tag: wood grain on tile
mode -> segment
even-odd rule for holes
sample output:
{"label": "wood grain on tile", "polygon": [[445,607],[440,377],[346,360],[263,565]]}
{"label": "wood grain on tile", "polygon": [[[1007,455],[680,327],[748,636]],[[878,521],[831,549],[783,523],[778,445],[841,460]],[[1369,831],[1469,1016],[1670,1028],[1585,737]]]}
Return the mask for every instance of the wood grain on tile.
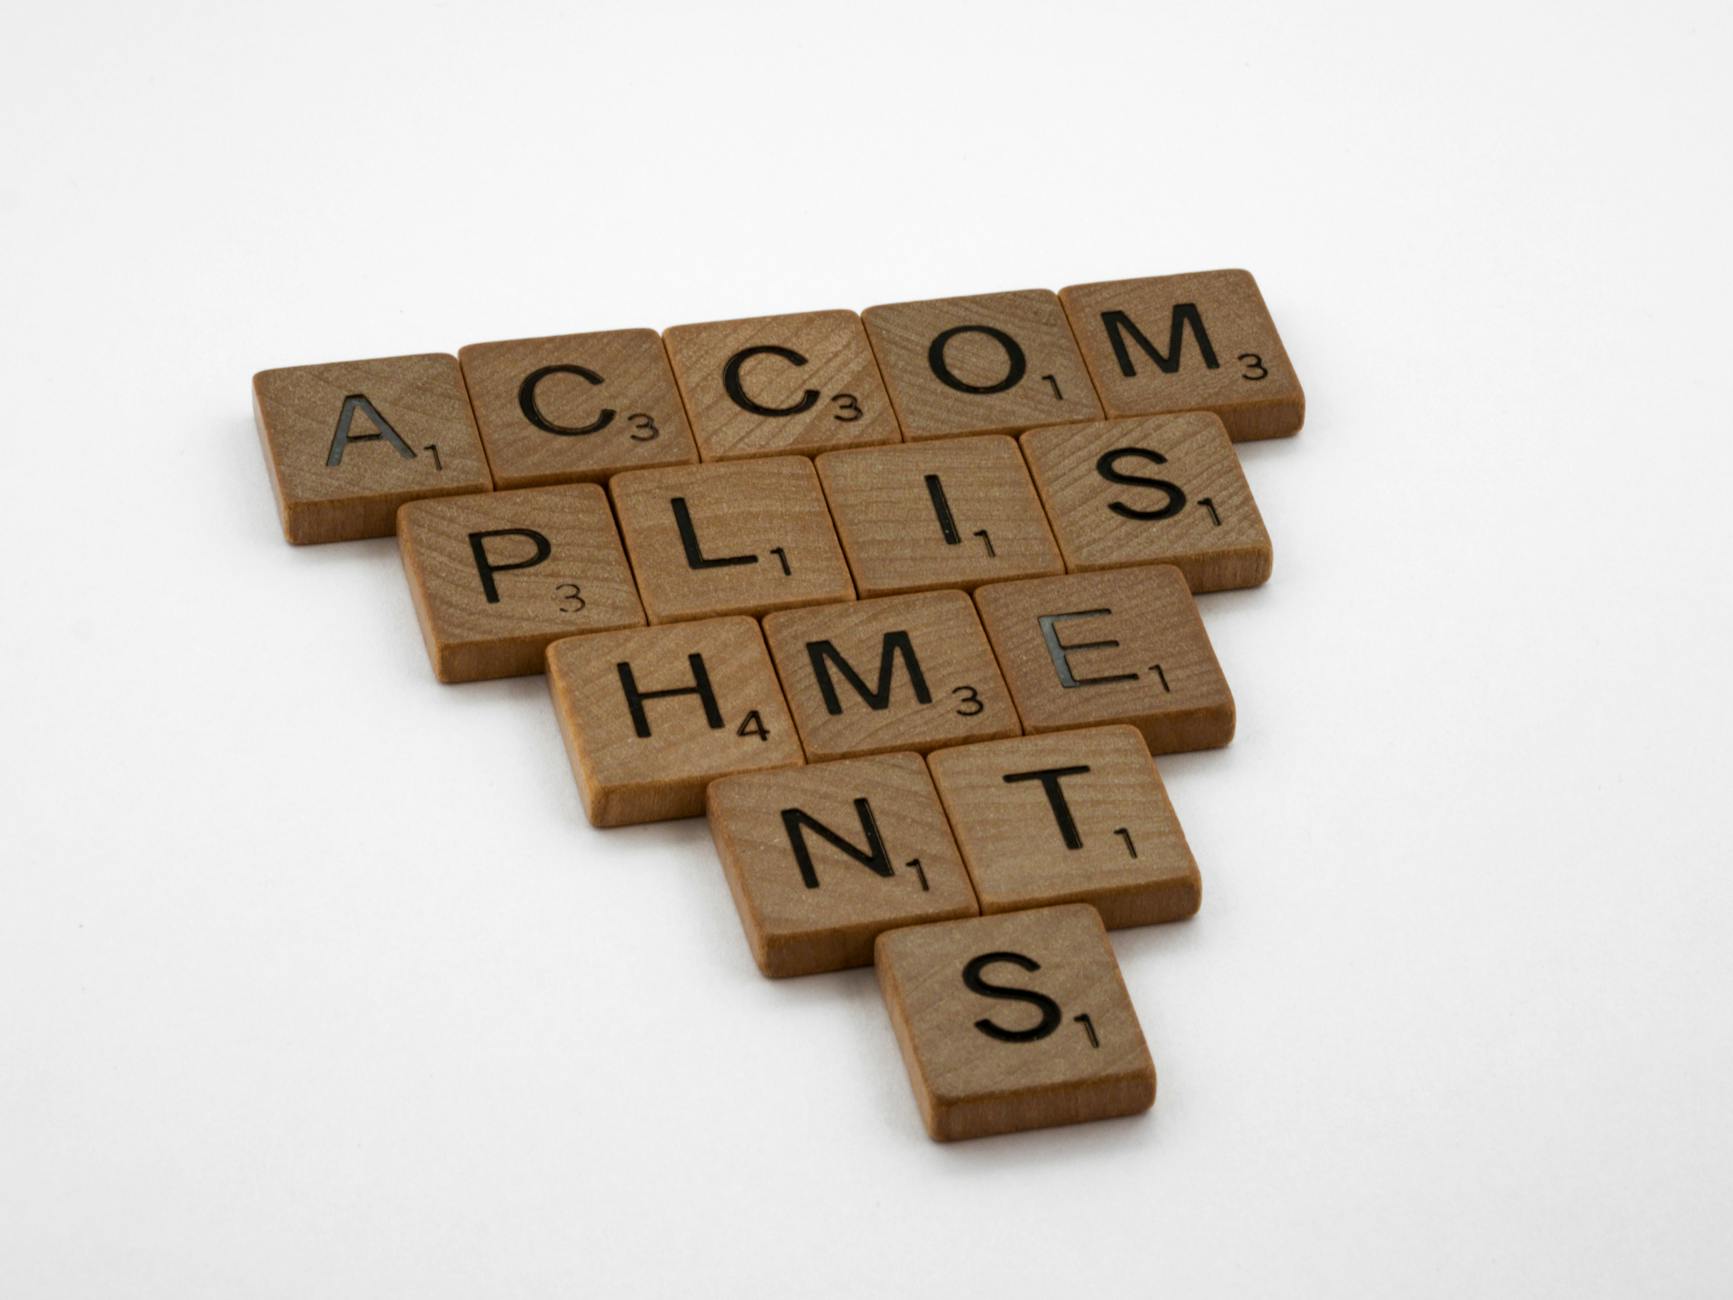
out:
{"label": "wood grain on tile", "polygon": [[853,599],[854,589],[811,461],[793,456],[739,462],[626,472],[609,483],[621,529],[650,622],[659,623],[743,613],[757,614],[782,608]]}
{"label": "wood grain on tile", "polygon": [[1019,734],[1016,715],[974,607],[963,592],[945,591],[786,611],[765,617],[764,632],[810,761],[903,750],[923,751],[942,745]]}
{"label": "wood grain on tile", "polygon": [[1159,565],[990,585],[977,590],[976,603],[1026,732],[1037,733],[1108,723],[1127,723],[1140,729],[1154,754],[1221,746],[1233,739],[1235,705],[1186,581],[1176,567]]}
{"label": "wood grain on tile", "polygon": [[762,972],[773,977],[804,975],[872,964],[873,939],[885,929],[978,914],[975,897],[925,764],[917,754],[903,753],[861,758],[788,770],[725,777],[710,785],[707,804],[711,830],[753,954]]}
{"label": "wood grain on tile", "polygon": [[901,434],[858,315],[851,311],[831,310],[678,326],[665,330],[664,339],[704,460],[712,461],[794,453],[814,454],[839,448],[900,442]]}
{"label": "wood grain on tile", "polygon": [[445,354],[426,354],[265,370],[253,376],[255,415],[286,539],[295,545],[392,536],[398,507],[411,499],[489,491],[492,484],[456,357]]}
{"label": "wood grain on tile", "polygon": [[1156,1070],[1101,920],[1092,907],[1076,904],[892,930],[877,939],[875,963],[892,1024],[928,1131],[935,1140],[948,1141],[1134,1114],[1152,1107],[1156,1090]]}
{"label": "wood grain on tile", "polygon": [[1141,733],[1129,726],[1109,726],[1020,737],[939,750],[929,755],[929,767],[985,914],[1076,902],[1093,904],[1109,929],[1173,921],[1194,915],[1201,901],[1201,875]]}
{"label": "wood grain on tile", "polygon": [[468,345],[460,349],[459,357],[496,487],[511,488],[570,482],[601,482],[621,470],[697,463],[697,452],[659,334],[649,329],[625,329]]}
{"label": "wood grain on tile", "polygon": [[1207,411],[1167,416],[1137,417],[1046,428],[1023,434],[1020,442],[1069,571],[1078,572],[1152,563],[1171,563],[1181,570],[1194,592],[1256,586],[1270,577],[1272,546],[1235,451],[1219,419]]}
{"label": "wood grain on tile", "polygon": [[1205,272],[1084,284],[1063,289],[1060,295],[1107,415],[1124,416],[1207,410],[1218,415],[1236,442],[1295,434],[1304,420],[1304,394],[1254,278],[1243,269]]}
{"label": "wood grain on tile", "polygon": [[863,312],[865,327],[907,441],[981,433],[1019,432],[1040,425],[1101,418],[1102,410],[1057,297],[1049,290],[1028,290],[876,306]]}
{"label": "wood grain on tile", "polygon": [[983,582],[1063,572],[1064,563],[1016,442],[1002,435],[837,452],[819,457],[816,464],[860,597],[945,588],[969,589]]}
{"label": "wood grain on tile", "polygon": [[590,634],[556,641],[547,650],[549,687],[586,812],[596,826],[615,826],[697,815],[704,810],[705,787],[713,780],[731,773],[796,766],[803,762],[802,751],[756,621],[742,616]]}
{"label": "wood grain on tile", "polygon": [[398,540],[408,581],[435,674],[444,683],[542,673],[547,644],[559,638],[586,632],[641,626],[645,619],[604,491],[592,483],[419,500],[405,504],[398,513]]}

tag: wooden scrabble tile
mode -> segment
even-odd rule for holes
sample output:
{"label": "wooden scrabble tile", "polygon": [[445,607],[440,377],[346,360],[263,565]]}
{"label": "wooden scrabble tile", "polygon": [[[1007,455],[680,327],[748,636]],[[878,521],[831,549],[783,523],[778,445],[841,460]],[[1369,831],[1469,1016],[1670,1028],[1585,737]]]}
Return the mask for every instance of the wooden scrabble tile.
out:
{"label": "wooden scrabble tile", "polygon": [[755,614],[788,607],[853,599],[854,589],[812,463],[798,456],[627,472],[612,479],[610,489],[646,611],[653,624],[745,612]]}
{"label": "wooden scrabble tile", "polygon": [[400,508],[397,535],[404,565],[435,675],[445,683],[540,673],[549,642],[583,632],[641,626],[645,620],[603,488],[591,483],[414,501]]}
{"label": "wooden scrabble tile", "polygon": [[804,758],[756,622],[748,617],[733,617],[573,636],[553,643],[547,650],[549,686],[589,821],[598,826],[616,826],[697,815],[704,811],[705,786],[715,778],[737,772],[797,766]]}
{"label": "wooden scrabble tile", "polygon": [[1272,546],[1236,453],[1218,417],[1205,411],[1168,416],[1138,417],[1040,429],[1019,439],[1069,571],[1077,572],[1151,563],[1171,563],[1181,570],[1194,592],[1253,586],[1266,582],[1272,567]]}
{"label": "wooden scrabble tile", "polygon": [[1092,907],[1076,904],[892,930],[880,936],[874,952],[879,981],[927,1130],[935,1140],[949,1141],[1140,1113],[1154,1105],[1156,1071],[1101,920]]}
{"label": "wooden scrabble tile", "polygon": [[926,767],[918,754],[902,753],[855,759],[783,771],[729,776],[710,784],[707,803],[711,830],[755,960],[768,977],[797,976],[872,964],[874,938],[885,929],[977,915],[975,896]]}
{"label": "wooden scrabble tile", "polygon": [[901,750],[925,751],[943,745],[1019,734],[1016,714],[973,605],[962,591],[945,591],[786,611],[765,617],[763,629],[810,762]]}
{"label": "wooden scrabble tile", "polygon": [[1102,410],[1057,297],[1048,290],[1031,290],[876,306],[862,313],[865,326],[904,434],[909,441],[977,433],[1019,432],[1035,426],[1100,418]]}
{"label": "wooden scrabble tile", "polygon": [[1063,572],[1063,562],[1023,460],[1014,441],[1001,435],[941,442],[829,453],[818,458],[816,465],[860,596],[865,597],[941,588],[971,588],[983,582]]}
{"label": "wooden scrabble tile", "polygon": [[838,448],[900,442],[901,433],[859,318],[853,311],[832,310],[679,326],[664,331],[665,342],[704,460],[711,461],[793,453],[813,454]]}
{"label": "wooden scrabble tile", "polygon": [[929,755],[929,766],[985,914],[1074,902],[1092,903],[1109,929],[1165,922],[1193,916],[1202,901],[1199,871],[1142,735],[1131,726],[1111,726],[1020,737],[939,750]]}
{"label": "wooden scrabble tile", "polygon": [[492,484],[457,360],[448,354],[428,354],[265,370],[253,376],[255,414],[286,539],[295,545],[392,536],[398,507],[411,499],[488,491]]}
{"label": "wooden scrabble tile", "polygon": [[1123,416],[1207,410],[1218,414],[1234,441],[1286,436],[1298,431],[1304,419],[1304,395],[1254,278],[1244,270],[1217,271],[1086,284],[1063,289],[1060,295],[1107,415]]}
{"label": "wooden scrabble tile", "polygon": [[460,348],[459,356],[495,484],[500,489],[570,482],[600,482],[621,470],[696,463],[699,457],[659,334],[649,329],[618,330],[474,344]]}
{"label": "wooden scrabble tile", "polygon": [[1031,734],[1105,723],[1127,723],[1141,730],[1153,754],[1225,746],[1232,738],[1236,716],[1232,697],[1183,574],[1173,566],[1157,565],[985,586],[975,593],[981,617],[1002,668],[1024,729]]}

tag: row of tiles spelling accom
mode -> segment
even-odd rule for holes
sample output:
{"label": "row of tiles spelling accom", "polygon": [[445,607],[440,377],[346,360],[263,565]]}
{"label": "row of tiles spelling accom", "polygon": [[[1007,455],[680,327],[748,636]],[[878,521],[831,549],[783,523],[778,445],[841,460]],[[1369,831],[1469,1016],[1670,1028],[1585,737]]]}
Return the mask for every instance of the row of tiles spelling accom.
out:
{"label": "row of tiles spelling accom", "polygon": [[1211,411],[1235,441],[1292,434],[1304,420],[1303,392],[1254,279],[1244,271],[1218,271],[946,299],[680,326],[666,330],[631,329],[472,345],[459,352],[266,370],[254,377],[255,408],[287,539],[300,544],[390,535],[398,506],[415,498],[569,482],[604,481],[626,470],[1002,433],[1125,416]]}

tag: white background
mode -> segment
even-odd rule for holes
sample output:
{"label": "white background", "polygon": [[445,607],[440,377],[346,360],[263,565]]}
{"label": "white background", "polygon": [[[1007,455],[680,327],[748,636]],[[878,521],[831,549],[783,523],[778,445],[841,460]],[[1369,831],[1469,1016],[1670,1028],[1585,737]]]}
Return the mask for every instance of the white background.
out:
{"label": "white background", "polygon": [[[10,13],[0,54],[0,573],[0,1294],[11,1297],[596,1296],[1714,1296],[1733,1289],[1733,836],[1728,827],[1732,646],[1728,18],[1725,4],[1301,7],[1237,4],[757,6],[51,4]],[[771,984],[755,973],[702,821],[602,833],[586,826],[540,679],[443,688],[430,677],[391,540],[292,550],[281,541],[248,404],[255,369],[544,335],[1222,267],[1257,273],[1310,399],[1301,436],[1243,450],[1278,556],[1269,586],[1200,602],[1241,711],[1233,747],[1161,763],[1206,877],[1197,920],[1114,936],[1162,1081],[1149,1117],[944,1147],[925,1138],[870,971]]]}

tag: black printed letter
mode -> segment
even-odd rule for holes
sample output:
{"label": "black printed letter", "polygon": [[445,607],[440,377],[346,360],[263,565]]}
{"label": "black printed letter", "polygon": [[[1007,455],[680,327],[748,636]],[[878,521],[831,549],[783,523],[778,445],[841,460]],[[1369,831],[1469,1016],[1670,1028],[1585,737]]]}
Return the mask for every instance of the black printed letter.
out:
{"label": "black printed letter", "polygon": [[[341,464],[347,446],[353,442],[388,441],[403,459],[416,459],[416,453],[406,444],[365,395],[355,394],[345,397],[328,454],[327,467],[335,467]],[[378,430],[372,434],[351,435],[350,431],[355,414],[359,409]]]}
{"label": "black printed letter", "polygon": [[1067,850],[1077,850],[1084,846],[1061,785],[1061,779],[1067,776],[1085,774],[1092,770],[1086,765],[1081,765],[1005,774],[1002,778],[1005,783],[1012,784],[1034,780],[1041,783]]}
{"label": "black printed letter", "polygon": [[868,799],[859,796],[853,803],[867,841],[867,849],[863,850],[800,808],[784,808],[780,815],[798,864],[804,884],[809,889],[819,889],[819,882],[804,832],[808,829],[854,860],[882,877],[894,877],[894,871]]}
{"label": "black printed letter", "polygon": [[844,710],[829,668],[833,664],[852,688],[875,710],[883,710],[889,707],[893,683],[894,659],[899,653],[902,657],[917,701],[927,705],[933,701],[907,630],[885,633],[882,643],[877,685],[869,691],[864,680],[829,639],[807,643],[809,658],[828,712],[834,717]]}
{"label": "black printed letter", "polygon": [[[500,599],[495,579],[497,573],[526,569],[540,564],[551,557],[551,544],[545,535],[533,529],[499,529],[469,533],[469,541],[487,603],[498,603]],[[496,563],[489,559],[486,550],[486,540],[501,537],[519,537],[530,541],[535,549],[534,555],[527,559],[510,563]]]}
{"label": "black printed letter", "polygon": [[[1024,377],[1027,367],[1026,355],[1014,338],[999,329],[985,325],[961,325],[947,329],[934,338],[929,348],[928,358],[930,367],[940,381],[956,391],[981,395],[1003,392],[1016,386]],[[976,385],[965,382],[952,373],[946,361],[945,349],[952,338],[964,333],[978,333],[997,341],[1007,355],[1007,372],[1003,379],[994,384]]]}
{"label": "black printed letter", "polygon": [[561,436],[579,436],[593,434],[608,426],[617,414],[612,408],[604,408],[595,420],[584,426],[564,426],[556,424],[544,416],[537,402],[536,391],[542,380],[556,373],[575,375],[593,385],[600,385],[604,378],[589,368],[577,365],[560,364],[546,366],[532,372],[523,380],[519,390],[519,405],[526,419],[542,431]]}
{"label": "black printed letter", "polygon": [[1032,1028],[1020,1030],[1007,1030],[987,1018],[976,1020],[975,1027],[982,1033],[999,1041],[1017,1043],[1038,1041],[1053,1033],[1063,1020],[1061,1008],[1052,998],[1033,990],[990,984],[981,977],[982,968],[1004,961],[1029,972],[1039,971],[1040,965],[1032,959],[1019,953],[999,951],[975,956],[963,969],[963,983],[970,991],[986,997],[1024,1002],[1041,1009],[1041,1020]]}
{"label": "black printed letter", "polygon": [[1118,461],[1126,458],[1141,459],[1157,465],[1165,464],[1168,459],[1159,452],[1137,447],[1125,447],[1111,450],[1101,455],[1096,464],[1098,474],[1109,482],[1131,486],[1145,486],[1165,493],[1167,500],[1161,507],[1140,509],[1118,501],[1108,502],[1109,510],[1124,517],[1141,520],[1156,521],[1170,518],[1180,513],[1186,505],[1186,495],[1177,485],[1169,481],[1123,471],[1117,468]]}
{"label": "black printed letter", "polygon": [[701,653],[690,653],[688,661],[694,680],[694,686],[640,692],[631,663],[620,661],[615,665],[634,724],[635,733],[640,738],[650,738],[652,732],[644,707],[644,701],[688,695],[698,695],[702,701],[708,726],[713,730],[722,729],[724,723]]}
{"label": "black printed letter", "polygon": [[1135,377],[1136,371],[1125,337],[1129,335],[1162,372],[1172,374],[1179,370],[1185,327],[1190,324],[1206,367],[1212,369],[1218,368],[1218,362],[1198,309],[1194,303],[1180,303],[1173,307],[1167,355],[1160,353],[1125,312],[1116,310],[1103,312],[1101,317],[1122,374],[1128,378]]}
{"label": "black printed letter", "polygon": [[816,390],[808,388],[794,404],[784,407],[771,407],[760,404],[747,395],[741,381],[741,368],[748,359],[758,355],[775,356],[796,366],[805,366],[808,360],[799,353],[789,348],[772,345],[758,345],[743,349],[730,357],[724,368],[724,387],[728,395],[738,406],[752,414],[768,417],[781,417],[797,415],[811,409],[822,395]]}

